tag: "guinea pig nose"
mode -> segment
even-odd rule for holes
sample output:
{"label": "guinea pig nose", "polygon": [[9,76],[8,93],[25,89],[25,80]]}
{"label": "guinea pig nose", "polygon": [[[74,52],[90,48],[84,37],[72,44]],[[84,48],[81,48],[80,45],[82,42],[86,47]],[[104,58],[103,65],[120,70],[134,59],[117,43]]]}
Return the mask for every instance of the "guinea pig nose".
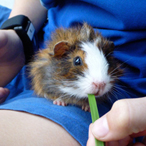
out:
{"label": "guinea pig nose", "polygon": [[99,91],[100,90],[103,90],[106,84],[104,83],[106,82],[96,82],[98,83],[94,82],[92,83],[96,89],[97,87]]}

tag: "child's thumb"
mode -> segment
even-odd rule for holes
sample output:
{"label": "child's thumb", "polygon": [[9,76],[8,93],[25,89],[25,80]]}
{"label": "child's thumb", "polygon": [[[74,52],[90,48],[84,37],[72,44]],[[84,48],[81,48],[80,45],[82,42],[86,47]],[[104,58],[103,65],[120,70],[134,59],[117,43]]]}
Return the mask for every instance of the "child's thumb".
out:
{"label": "child's thumb", "polygon": [[119,140],[124,138],[134,133],[138,133],[142,131],[146,130],[146,97],[143,98],[131,99],[118,100],[120,101],[115,102],[111,110],[105,115],[98,120],[94,122],[94,123],[91,130],[94,136],[98,139],[102,141],[108,141]]}

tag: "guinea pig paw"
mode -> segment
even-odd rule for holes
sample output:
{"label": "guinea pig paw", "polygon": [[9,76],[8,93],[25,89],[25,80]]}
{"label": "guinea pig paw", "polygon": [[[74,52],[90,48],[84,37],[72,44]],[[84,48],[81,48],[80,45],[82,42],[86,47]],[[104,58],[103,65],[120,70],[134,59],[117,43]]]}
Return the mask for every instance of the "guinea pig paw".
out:
{"label": "guinea pig paw", "polygon": [[58,98],[54,100],[53,103],[54,104],[61,106],[67,106],[67,104],[61,99]]}
{"label": "guinea pig paw", "polygon": [[82,105],[82,110],[87,111],[85,112],[90,112],[90,106],[88,105]]}

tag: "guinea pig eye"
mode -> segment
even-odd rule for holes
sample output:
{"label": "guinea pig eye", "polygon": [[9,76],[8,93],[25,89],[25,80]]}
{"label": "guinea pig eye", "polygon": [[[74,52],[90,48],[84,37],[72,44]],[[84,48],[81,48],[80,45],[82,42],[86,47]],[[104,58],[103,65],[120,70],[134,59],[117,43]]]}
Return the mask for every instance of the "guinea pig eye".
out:
{"label": "guinea pig eye", "polygon": [[77,66],[81,66],[82,64],[82,59],[78,56],[74,58],[74,65]]}

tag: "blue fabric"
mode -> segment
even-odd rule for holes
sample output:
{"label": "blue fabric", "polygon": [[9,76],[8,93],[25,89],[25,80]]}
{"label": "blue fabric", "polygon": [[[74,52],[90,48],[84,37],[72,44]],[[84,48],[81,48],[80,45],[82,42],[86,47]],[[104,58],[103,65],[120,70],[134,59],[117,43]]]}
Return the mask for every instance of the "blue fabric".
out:
{"label": "blue fabric", "polygon": [[0,20],[0,27],[9,16],[9,14],[11,10],[8,8],[4,7],[0,5],[0,13],[1,11]]}
{"label": "blue fabric", "polygon": [[[145,17],[146,11],[145,7],[146,5],[146,1],[144,0],[139,1],[135,0],[129,0],[131,1],[124,0],[120,1],[114,0],[97,0],[99,1],[93,0],[64,0],[62,1],[56,1],[57,4],[49,9],[48,14],[49,21],[44,29],[46,33],[45,34],[45,39],[50,38],[50,33],[60,26],[67,28],[85,22],[89,23],[94,29],[99,31],[104,36],[113,41],[115,45],[115,51],[114,53],[115,57],[122,61],[126,67],[125,71],[125,75],[121,79],[121,83],[127,88],[125,89],[137,96],[146,96],[146,84],[145,86],[146,78],[146,44],[146,15]],[[51,3],[53,0],[41,0],[48,9],[49,5],[45,5],[47,1]]]}
{"label": "blue fabric", "polygon": [[[51,0],[42,0],[42,4],[48,8],[48,16],[49,20],[48,24],[44,28],[44,39],[46,40],[50,38],[50,33],[60,26],[62,26],[66,28],[78,24],[82,24],[83,22],[87,22],[95,28],[93,29],[100,31],[102,35],[108,38],[114,42],[116,47],[114,53],[115,57],[122,61],[125,66],[125,75],[119,79],[121,80],[117,85],[118,91],[114,93],[115,97],[110,97],[110,102],[105,102],[98,104],[99,112],[101,116],[108,111],[111,107],[113,102],[118,99],[126,98],[130,98],[141,97],[146,95],[146,15],[145,17],[146,11],[145,7],[146,5],[146,1],[144,0],[139,1],[135,0],[129,0],[131,1],[124,0],[120,1],[114,0],[66,0],[59,1]],[[37,97],[30,88],[30,84],[27,72],[26,71],[26,67],[24,67],[11,83],[7,85],[11,92],[11,93],[5,102],[1,106],[0,104],[0,109],[5,109],[23,111],[34,114],[42,116],[52,120],[61,125],[83,146],[85,146],[88,136],[88,127],[91,122],[90,113],[82,111],[80,107],[72,106],[71,105],[64,107],[53,105],[52,101],[42,98]],[[3,21],[7,19],[10,10],[0,6],[1,13],[0,20],[0,26]]]}

